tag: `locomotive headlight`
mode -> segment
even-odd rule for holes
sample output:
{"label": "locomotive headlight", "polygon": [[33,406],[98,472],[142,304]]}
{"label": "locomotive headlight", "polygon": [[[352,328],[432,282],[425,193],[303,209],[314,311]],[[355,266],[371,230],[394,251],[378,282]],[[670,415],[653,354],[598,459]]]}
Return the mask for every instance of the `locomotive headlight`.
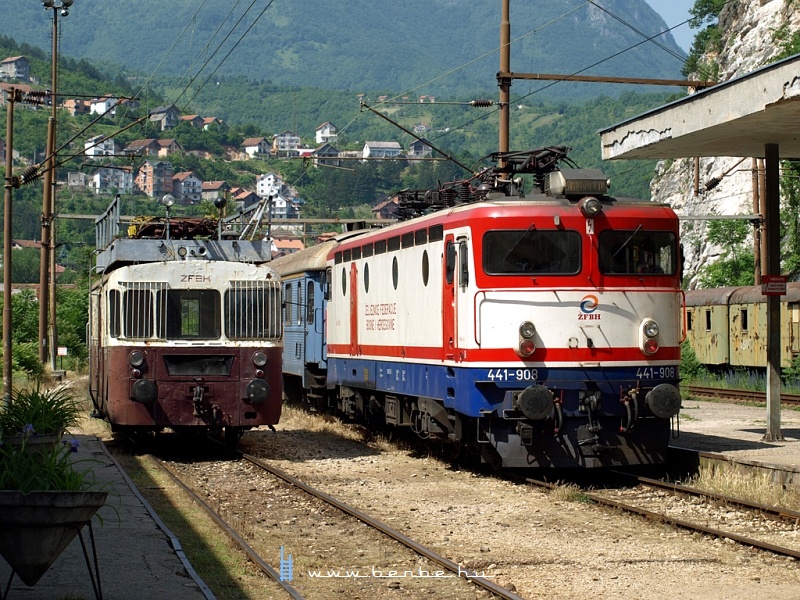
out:
{"label": "locomotive headlight", "polygon": [[643,323],[643,328],[644,334],[648,337],[656,337],[659,332],[659,327],[657,322],[653,320],[648,320]]}
{"label": "locomotive headlight", "polygon": [[645,319],[640,326],[640,337],[639,341],[641,350],[644,354],[649,355],[655,354],[658,350],[660,346],[657,337],[659,333],[659,327],[657,322],[652,319]]}
{"label": "locomotive headlight", "polygon": [[579,206],[582,213],[587,217],[594,217],[602,210],[602,206],[599,200],[594,197],[590,196],[581,200]]}
{"label": "locomotive headlight", "polygon": [[144,356],[142,352],[137,351],[133,351],[129,356],[129,361],[130,365],[137,368],[141,366],[144,362]]}
{"label": "locomotive headlight", "polygon": [[533,339],[536,332],[535,326],[529,321],[524,321],[519,328],[519,339],[517,353],[522,357],[529,357],[535,350],[535,343]]}
{"label": "locomotive headlight", "polygon": [[267,362],[267,357],[265,353],[260,351],[253,354],[253,363],[258,367],[264,367]]}
{"label": "locomotive headlight", "polygon": [[535,334],[535,326],[531,322],[527,321],[521,324],[519,328],[519,333],[521,337],[526,338],[532,338]]}

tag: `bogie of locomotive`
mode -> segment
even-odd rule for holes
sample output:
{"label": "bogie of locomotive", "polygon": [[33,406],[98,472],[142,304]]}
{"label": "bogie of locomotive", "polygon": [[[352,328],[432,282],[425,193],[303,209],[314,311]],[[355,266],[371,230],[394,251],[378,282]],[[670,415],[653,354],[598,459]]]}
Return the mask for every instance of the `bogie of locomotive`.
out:
{"label": "bogie of locomotive", "polygon": [[[413,430],[421,436],[474,446],[485,461],[512,468],[629,465],[665,461],[671,419],[679,411],[679,345],[682,334],[677,216],[666,206],[606,197],[596,171],[550,171],[546,186],[550,193],[522,194],[512,177],[485,178],[472,188],[479,196],[476,202],[457,202],[386,228],[342,237],[304,261],[303,253],[274,262],[285,281],[324,280],[326,302],[324,335],[325,363],[312,365],[314,382],[326,373],[326,395],[302,382],[306,395],[349,414]],[[284,380],[298,377],[298,370],[288,371],[284,354]],[[444,199],[450,191],[444,188],[432,201]],[[319,253],[327,253],[327,265],[319,264]]]}
{"label": "bogie of locomotive", "polygon": [[109,421],[114,431],[141,432],[169,428],[176,431],[225,431],[226,440],[234,443],[247,428],[277,424],[281,411],[281,351],[282,347],[281,292],[278,274],[268,266],[268,243],[214,239],[215,224],[202,221],[172,222],[172,237],[168,228],[155,229],[152,221],[128,238],[117,238],[113,224],[116,213],[112,210],[98,229],[98,268],[102,274],[93,286],[90,299],[90,391],[97,413]]}

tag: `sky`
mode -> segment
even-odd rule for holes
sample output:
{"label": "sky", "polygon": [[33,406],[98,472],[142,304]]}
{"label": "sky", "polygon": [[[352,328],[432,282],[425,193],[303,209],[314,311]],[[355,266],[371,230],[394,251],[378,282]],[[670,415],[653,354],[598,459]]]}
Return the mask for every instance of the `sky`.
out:
{"label": "sky", "polygon": [[[647,3],[658,13],[662,16],[668,27],[673,27],[685,21],[690,18],[689,9],[695,4],[695,0],[646,0]],[[691,48],[695,33],[695,30],[690,29],[687,23],[671,31],[671,32],[677,44],[688,53]]]}

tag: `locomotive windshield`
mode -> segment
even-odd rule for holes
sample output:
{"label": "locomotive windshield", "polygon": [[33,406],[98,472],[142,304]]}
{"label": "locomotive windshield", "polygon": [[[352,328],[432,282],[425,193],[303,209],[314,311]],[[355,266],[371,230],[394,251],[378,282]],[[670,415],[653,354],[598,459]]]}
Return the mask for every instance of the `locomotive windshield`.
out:
{"label": "locomotive windshield", "polygon": [[641,225],[633,230],[608,230],[601,233],[598,242],[600,272],[607,274],[643,274],[648,275],[675,274],[677,266],[677,248],[676,237],[674,232],[645,230]]}
{"label": "locomotive windshield", "polygon": [[571,275],[579,272],[581,261],[581,237],[578,232],[566,230],[538,230],[531,228],[527,230],[498,230],[486,232],[483,239],[483,270],[488,275],[507,275],[556,274]]}

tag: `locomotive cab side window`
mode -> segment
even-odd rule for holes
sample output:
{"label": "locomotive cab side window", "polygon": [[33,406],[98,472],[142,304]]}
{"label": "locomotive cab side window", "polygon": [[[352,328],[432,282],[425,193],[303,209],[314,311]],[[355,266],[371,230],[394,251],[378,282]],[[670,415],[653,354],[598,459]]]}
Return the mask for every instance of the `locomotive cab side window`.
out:
{"label": "locomotive cab side window", "polygon": [[645,230],[641,225],[634,230],[608,230],[601,233],[598,240],[599,264],[601,273],[613,275],[674,275],[678,264],[678,253],[676,237],[674,232]]}

